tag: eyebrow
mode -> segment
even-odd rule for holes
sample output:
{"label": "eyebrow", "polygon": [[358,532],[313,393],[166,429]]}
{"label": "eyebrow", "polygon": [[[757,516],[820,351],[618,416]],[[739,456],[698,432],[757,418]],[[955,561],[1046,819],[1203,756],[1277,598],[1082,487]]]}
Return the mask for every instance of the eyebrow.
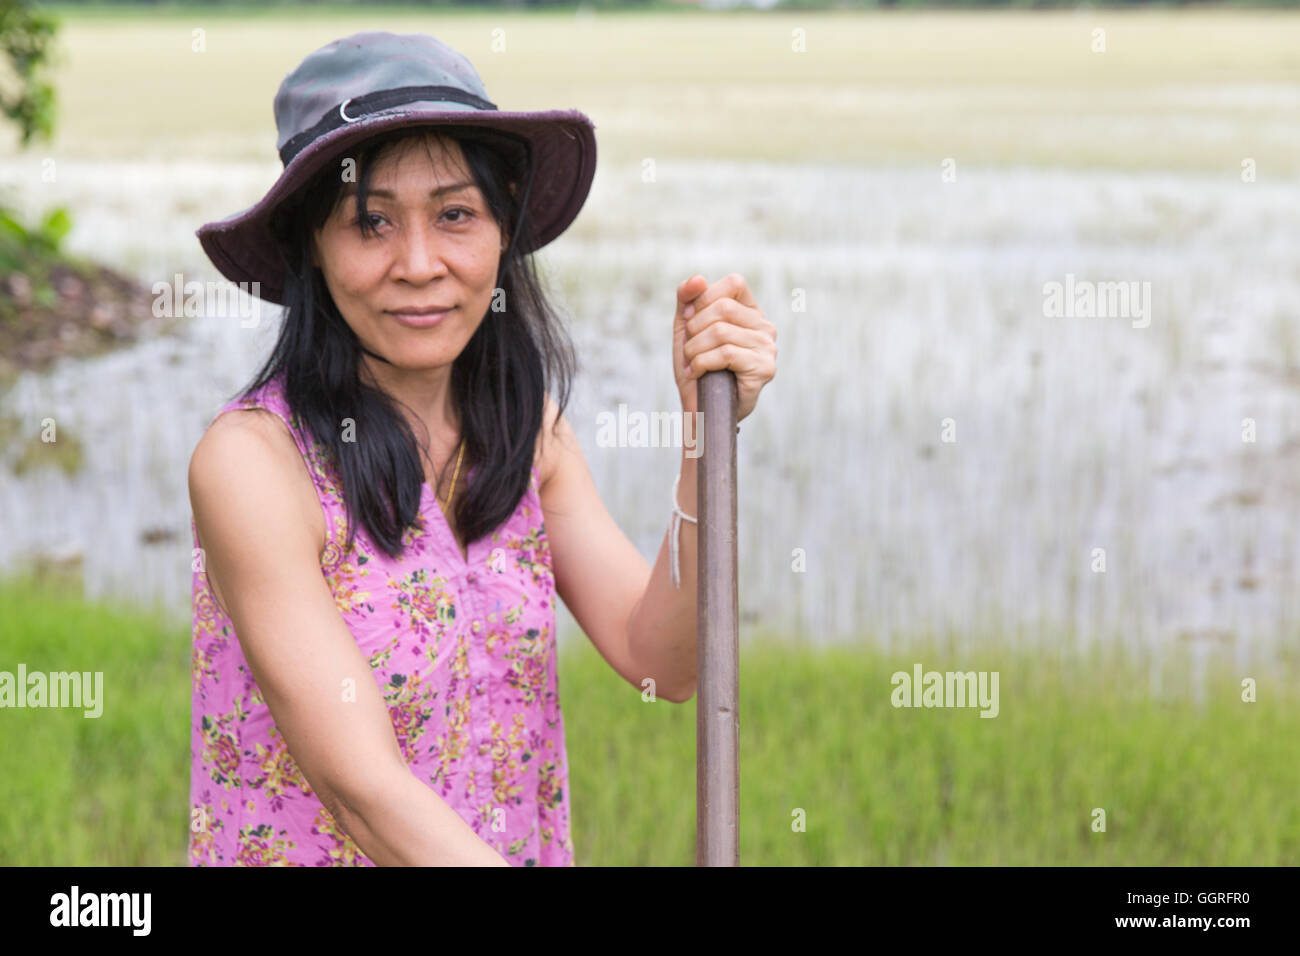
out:
{"label": "eyebrow", "polygon": [[[476,187],[473,182],[463,181],[438,187],[429,193],[429,198],[435,198],[445,193],[460,191]],[[372,189],[368,190],[368,195],[394,200],[395,196],[392,191],[384,189]],[[357,193],[357,185],[349,184],[344,190],[343,196],[349,197]]]}

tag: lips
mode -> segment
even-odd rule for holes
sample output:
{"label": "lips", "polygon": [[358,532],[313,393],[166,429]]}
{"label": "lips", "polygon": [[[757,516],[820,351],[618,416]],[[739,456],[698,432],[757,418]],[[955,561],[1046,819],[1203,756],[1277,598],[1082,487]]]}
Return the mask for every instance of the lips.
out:
{"label": "lips", "polygon": [[402,325],[413,328],[427,328],[437,325],[453,311],[455,307],[443,309],[432,308],[424,309],[388,310],[390,314]]}
{"label": "lips", "polygon": [[428,314],[448,311],[455,307],[449,306],[429,306],[427,307],[406,307],[399,309],[387,310],[395,314]]}

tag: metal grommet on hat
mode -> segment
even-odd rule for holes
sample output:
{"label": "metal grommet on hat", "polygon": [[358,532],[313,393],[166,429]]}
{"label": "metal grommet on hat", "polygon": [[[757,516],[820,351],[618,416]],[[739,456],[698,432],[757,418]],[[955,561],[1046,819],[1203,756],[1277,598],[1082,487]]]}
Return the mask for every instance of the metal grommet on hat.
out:
{"label": "metal grommet on hat", "polygon": [[341,151],[377,134],[402,127],[443,124],[486,128],[516,137],[527,147],[531,159],[523,213],[533,224],[534,246],[520,249],[526,255],[554,240],[576,219],[590,191],[597,159],[593,122],[579,110],[556,110],[527,112],[501,111],[490,99],[474,67],[464,56],[430,35],[367,31],[337,40],[308,55],[283,81],[274,99],[278,152],[285,169],[259,202],[227,218],[205,224],[195,232],[206,254],[225,277],[234,283],[260,283],[259,298],[278,304],[283,303],[284,275],[269,226],[272,211]]}

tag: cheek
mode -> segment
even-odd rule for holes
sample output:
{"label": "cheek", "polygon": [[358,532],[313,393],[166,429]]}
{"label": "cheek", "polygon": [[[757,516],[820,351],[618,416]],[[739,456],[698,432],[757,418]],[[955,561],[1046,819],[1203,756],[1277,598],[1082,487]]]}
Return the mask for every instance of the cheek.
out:
{"label": "cheek", "polygon": [[385,267],[367,248],[354,244],[342,243],[331,250],[332,254],[327,259],[327,283],[333,294],[351,298],[359,297],[366,294],[384,274]]}
{"label": "cheek", "polygon": [[494,254],[488,254],[480,248],[465,248],[448,255],[444,261],[448,272],[446,279],[450,285],[454,285],[467,299],[487,301],[494,292],[499,264],[499,258]]}
{"label": "cheek", "polygon": [[488,295],[494,289],[501,262],[501,254],[494,244],[491,251],[481,257],[476,263],[476,273],[479,287],[487,287]]}
{"label": "cheek", "polygon": [[483,264],[480,280],[481,287],[485,289],[487,295],[491,295],[494,290],[496,283],[498,268],[497,260],[493,259]]}

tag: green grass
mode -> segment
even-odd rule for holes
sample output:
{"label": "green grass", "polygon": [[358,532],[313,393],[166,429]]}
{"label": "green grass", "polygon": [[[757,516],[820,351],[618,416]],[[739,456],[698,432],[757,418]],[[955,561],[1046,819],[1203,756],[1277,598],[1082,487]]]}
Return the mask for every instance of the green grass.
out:
{"label": "green grass", "polygon": [[0,709],[0,865],[170,865],[182,862],[187,832],[189,724],[187,636],[161,624],[158,619],[131,609],[88,603],[29,583],[12,582],[0,587],[0,668],[13,673],[21,661],[30,671],[102,671],[105,703],[101,717],[92,720],[73,709]]}
{"label": "green grass", "polygon": [[[742,654],[740,709],[741,815],[739,847],[743,863],[771,865],[1267,865],[1300,862],[1300,807],[1293,797],[1300,775],[1290,739],[1300,726],[1296,697],[1278,697],[1284,682],[1260,678],[1261,703],[1242,704],[1235,677],[1212,683],[1203,710],[1188,700],[1151,700],[1147,679],[1119,662],[1098,659],[1060,669],[1044,659],[990,650],[966,660],[936,647],[891,656],[857,649],[813,652],[766,643]],[[586,655],[563,672],[579,854],[589,861],[684,865],[693,862],[695,705],[643,704],[635,689],[622,690]],[[896,708],[890,703],[890,675],[919,661],[928,669],[1000,671],[1000,716],[980,719],[976,710]],[[1106,833],[1091,832],[1093,807],[1106,809]],[[807,832],[792,832],[792,812],[805,810]],[[581,730],[589,721],[601,731],[594,739]]]}
{"label": "green grass", "polygon": [[[967,659],[936,643],[892,655],[859,649],[816,652],[766,643],[747,649],[741,663],[741,861],[748,865],[968,864],[1267,865],[1300,863],[1300,768],[1293,746],[1300,733],[1300,702],[1281,674],[1257,674],[1259,703],[1241,703],[1237,675],[1227,671],[1209,685],[1204,707],[1174,695],[1152,699],[1145,674],[1118,660],[1088,659],[1061,666],[1053,658],[989,649]],[[0,710],[0,865],[183,865],[188,816],[189,635],[140,612],[91,604],[24,583],[0,585],[0,669],[103,670],[107,705],[98,721],[64,710]],[[585,641],[563,648],[560,683],[569,754],[574,839],[579,865],[690,865],[694,858],[695,703],[644,702]],[[1000,711],[996,719],[979,718],[977,709],[895,709],[890,702],[890,675],[917,662],[936,670],[998,670]],[[1108,814],[1105,834],[1090,830],[1094,806]],[[792,831],[794,810],[805,812],[806,832]]]}

